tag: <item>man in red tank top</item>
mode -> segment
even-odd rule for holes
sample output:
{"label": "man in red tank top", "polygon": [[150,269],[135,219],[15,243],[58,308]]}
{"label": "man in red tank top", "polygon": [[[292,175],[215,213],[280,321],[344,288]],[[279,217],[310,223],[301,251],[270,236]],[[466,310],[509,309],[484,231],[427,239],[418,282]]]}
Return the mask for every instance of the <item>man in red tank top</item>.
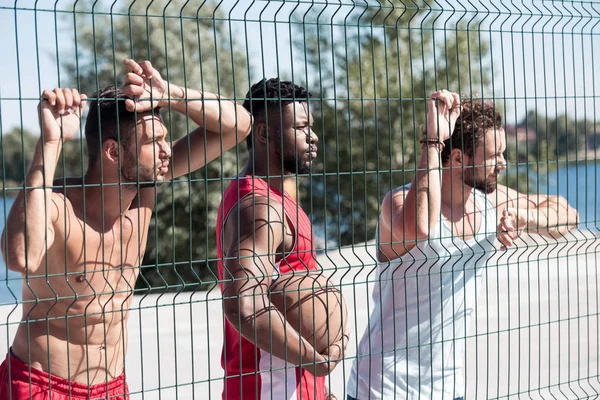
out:
{"label": "man in red tank top", "polygon": [[333,344],[325,354],[320,354],[285,321],[284,316],[270,303],[268,291],[273,279],[282,273],[317,269],[311,222],[306,214],[282,188],[285,175],[309,173],[316,155],[318,138],[311,128],[312,121],[307,102],[310,95],[304,88],[278,79],[257,82],[247,95],[244,107],[254,115],[252,135],[247,139],[249,158],[239,176],[231,182],[224,194],[219,210],[216,228],[219,276],[226,319],[222,363],[226,376],[223,394],[224,399],[325,399],[325,376],[331,372],[342,353],[340,343]]}

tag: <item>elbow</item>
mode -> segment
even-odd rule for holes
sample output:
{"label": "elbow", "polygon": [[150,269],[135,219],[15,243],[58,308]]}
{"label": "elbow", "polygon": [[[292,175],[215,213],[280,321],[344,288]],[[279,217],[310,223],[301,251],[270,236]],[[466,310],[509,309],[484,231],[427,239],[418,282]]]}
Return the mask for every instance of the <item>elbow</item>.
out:
{"label": "elbow", "polygon": [[6,262],[6,263],[8,270],[19,273],[25,276],[28,272],[27,263],[21,261],[21,260],[17,261],[11,260],[10,262]]}
{"label": "elbow", "polygon": [[435,227],[435,225],[430,224],[428,220],[427,222],[423,223],[417,223],[414,234],[415,241],[420,242],[420,241],[424,241],[429,239],[433,230]]}
{"label": "elbow", "polygon": [[579,226],[580,222],[580,215],[578,211],[574,209],[573,208],[571,214],[570,212],[569,223],[569,229],[575,229]]}
{"label": "elbow", "polygon": [[24,275],[32,271],[29,271],[28,264],[27,260],[25,256],[16,252],[9,252],[5,250],[3,244],[3,258],[6,265],[9,270],[15,272],[19,273]]}
{"label": "elbow", "polygon": [[415,233],[415,237],[416,241],[421,241],[429,239],[431,231],[432,230],[428,229],[430,227],[425,227],[427,228],[425,229],[420,229],[422,228],[417,229]]}
{"label": "elbow", "polygon": [[17,272],[24,275],[30,272],[29,264],[26,256],[24,252],[16,249],[12,250],[4,249],[5,244],[3,242],[3,258],[6,265],[8,269],[14,272]]}
{"label": "elbow", "polygon": [[3,259],[5,262],[6,264],[7,258],[7,247],[5,233],[6,235],[6,230],[4,229],[1,236],[1,251]]}
{"label": "elbow", "polygon": [[240,316],[239,298],[223,298],[223,311],[224,315],[231,324],[237,327]]}
{"label": "elbow", "polygon": [[227,319],[238,331],[243,332],[243,326],[251,319],[254,314],[254,309],[252,306],[252,301],[246,298],[237,296],[227,297],[224,296],[223,307],[224,314]]}
{"label": "elbow", "polygon": [[1,240],[2,242],[1,250],[3,259],[8,270],[19,273],[25,275],[28,271],[28,266],[27,257],[25,253],[24,249],[19,249],[17,245],[10,248],[7,243],[5,232],[3,232]]}
{"label": "elbow", "polygon": [[237,106],[238,110],[241,108],[242,111],[239,111],[235,114],[228,118],[223,118],[223,129],[229,132],[234,132],[237,136],[239,142],[243,141],[250,133],[252,129],[252,119],[248,112],[240,106]]}
{"label": "elbow", "polygon": [[251,131],[251,127],[247,129],[243,129],[238,135],[238,143],[240,143],[244,141],[249,135]]}

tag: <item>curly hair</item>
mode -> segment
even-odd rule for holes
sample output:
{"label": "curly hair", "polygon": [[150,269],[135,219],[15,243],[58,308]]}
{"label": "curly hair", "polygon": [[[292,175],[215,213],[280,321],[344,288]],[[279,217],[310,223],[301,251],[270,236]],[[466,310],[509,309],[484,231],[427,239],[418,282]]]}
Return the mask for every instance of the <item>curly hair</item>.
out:
{"label": "curly hair", "polygon": [[[286,105],[296,102],[305,102],[311,97],[311,93],[307,91],[304,87],[299,86],[290,81],[282,81],[278,78],[272,78],[268,80],[264,79],[252,85],[243,104],[244,108],[254,116],[254,124],[264,122],[267,114],[271,117],[276,117],[279,121],[279,110],[283,109]],[[248,149],[252,149],[252,136],[248,134],[246,141]]]}
{"label": "curly hair", "polygon": [[502,129],[502,116],[496,109],[492,101],[479,99],[469,99],[461,101],[462,111],[456,122],[454,132],[450,138],[445,141],[445,147],[441,156],[443,164],[450,159],[452,149],[460,149],[467,155],[472,158],[476,149],[485,133],[491,129],[497,130]]}

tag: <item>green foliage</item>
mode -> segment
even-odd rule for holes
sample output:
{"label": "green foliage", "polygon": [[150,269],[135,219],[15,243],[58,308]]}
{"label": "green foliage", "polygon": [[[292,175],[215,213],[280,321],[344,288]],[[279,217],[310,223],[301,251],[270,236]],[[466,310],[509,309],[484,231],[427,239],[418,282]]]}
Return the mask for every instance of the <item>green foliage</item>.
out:
{"label": "green foliage", "polygon": [[[9,189],[7,196],[17,195],[17,190],[20,190],[24,181],[32,159],[39,137],[24,129],[14,128],[12,130],[2,135],[0,145],[2,157],[0,160],[0,176],[4,184],[5,188]],[[81,154],[81,147],[83,143],[78,138],[65,143],[62,153],[57,166],[56,176],[66,176],[81,175],[82,165]]]}
{"label": "green foliage", "polygon": [[[303,206],[310,210],[317,232],[326,232],[328,246],[345,245],[367,241],[374,237],[381,199],[392,188],[408,183],[413,178],[420,149],[417,142],[424,128],[426,100],[433,91],[443,87],[461,93],[483,92],[489,86],[491,78],[487,64],[489,45],[479,32],[477,22],[453,24],[456,30],[443,30],[443,20],[438,12],[431,12],[427,1],[419,1],[409,8],[399,1],[392,1],[393,10],[370,6],[342,16],[345,25],[341,27],[321,25],[311,29],[303,27],[305,37],[318,40],[304,40],[301,34],[295,44],[299,57],[306,53],[307,74],[315,79],[308,85],[321,96],[312,102],[316,130],[320,135],[323,163],[316,163],[315,176],[303,182],[304,191],[312,193],[311,197],[303,196]],[[336,20],[337,16],[319,16],[319,21]]]}
{"label": "green foliage", "polygon": [[595,126],[593,122],[584,119],[576,120],[565,113],[554,117],[540,114],[531,109],[516,126],[508,128],[507,154],[510,167],[503,183],[525,193],[539,192],[539,187],[544,185],[548,173],[563,165],[565,160],[586,159],[586,151],[593,151],[596,146],[593,140],[595,136]]}
{"label": "green foliage", "polygon": [[[10,131],[2,135],[0,144],[2,152],[2,158],[0,159],[1,165],[0,164],[1,176],[5,187],[12,189],[21,186],[30,165],[37,140],[35,136],[25,129],[14,128]],[[15,191],[11,190],[10,194],[16,195]]]}

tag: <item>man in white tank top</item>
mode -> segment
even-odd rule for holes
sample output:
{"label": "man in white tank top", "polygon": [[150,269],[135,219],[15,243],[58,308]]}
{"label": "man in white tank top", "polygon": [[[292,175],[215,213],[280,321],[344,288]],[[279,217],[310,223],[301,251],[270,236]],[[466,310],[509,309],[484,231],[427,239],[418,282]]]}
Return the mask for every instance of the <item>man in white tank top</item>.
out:
{"label": "man in white tank top", "polygon": [[491,102],[481,100],[461,101],[458,95],[445,90],[434,92],[428,102],[427,132],[421,141],[422,153],[416,176],[411,184],[391,191],[384,197],[378,228],[378,256],[377,278],[372,291],[374,305],[367,328],[362,337],[347,386],[348,400],[387,399],[462,399],[464,395],[464,379],[462,375],[465,339],[485,264],[495,251],[498,239],[501,248],[510,247],[524,229],[549,236],[562,233],[578,226],[578,213],[562,197],[539,195],[524,195],[497,183],[498,174],[507,168],[504,157],[506,142],[501,117]]}

